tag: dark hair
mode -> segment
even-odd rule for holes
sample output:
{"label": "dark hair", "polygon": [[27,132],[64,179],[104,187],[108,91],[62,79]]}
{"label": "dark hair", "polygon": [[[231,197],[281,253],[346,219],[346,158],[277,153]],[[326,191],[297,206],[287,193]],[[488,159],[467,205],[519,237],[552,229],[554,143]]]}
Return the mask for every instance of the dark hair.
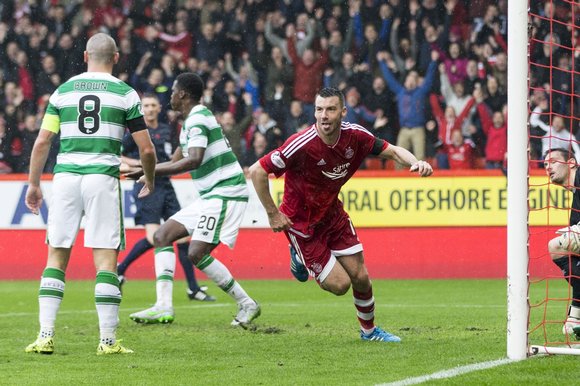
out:
{"label": "dark hair", "polygon": [[185,91],[193,100],[198,101],[200,100],[204,90],[204,83],[200,76],[194,73],[190,72],[186,72],[181,74],[177,76],[176,81],[176,86],[181,90]]}
{"label": "dark hair", "polygon": [[319,96],[323,98],[327,98],[336,96],[337,97],[338,97],[341,104],[341,108],[345,106],[345,99],[344,95],[341,90],[338,89],[333,87],[325,87],[320,90],[317,94]]}
{"label": "dark hair", "polygon": [[544,155],[544,159],[545,158],[550,154],[556,152],[562,155],[565,160],[567,161],[570,159],[575,158],[573,150],[569,150],[564,148],[553,148],[548,150],[547,150]]}
{"label": "dark hair", "polygon": [[141,99],[150,98],[157,100],[157,102],[160,102],[159,97],[157,94],[149,92],[145,92],[141,97]]}

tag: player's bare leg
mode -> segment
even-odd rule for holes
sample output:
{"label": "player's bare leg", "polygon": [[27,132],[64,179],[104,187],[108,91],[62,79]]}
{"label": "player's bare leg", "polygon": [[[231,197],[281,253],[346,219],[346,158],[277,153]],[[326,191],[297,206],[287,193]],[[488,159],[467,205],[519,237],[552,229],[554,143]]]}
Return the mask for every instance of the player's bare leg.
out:
{"label": "player's bare leg", "polygon": [[185,237],[189,234],[186,228],[181,224],[175,220],[169,219],[162,225],[158,228],[153,237],[153,240],[155,248],[159,248],[163,247],[172,246],[173,242],[174,242]]}
{"label": "player's bare leg", "polygon": [[366,266],[365,266],[362,252],[353,255],[341,256],[337,258],[339,265],[342,266],[349,277],[352,284],[353,290],[360,292],[367,292],[371,288],[371,284]]}
{"label": "player's bare leg", "polygon": [[59,269],[63,271],[66,271],[70,257],[71,249],[69,248],[56,248],[49,246],[49,249],[46,268],[49,267]]}
{"label": "player's bare leg", "polygon": [[351,280],[349,275],[341,263],[336,263],[328,275],[322,281],[318,281],[321,288],[334,294],[340,296],[346,294],[350,288],[351,284]]}

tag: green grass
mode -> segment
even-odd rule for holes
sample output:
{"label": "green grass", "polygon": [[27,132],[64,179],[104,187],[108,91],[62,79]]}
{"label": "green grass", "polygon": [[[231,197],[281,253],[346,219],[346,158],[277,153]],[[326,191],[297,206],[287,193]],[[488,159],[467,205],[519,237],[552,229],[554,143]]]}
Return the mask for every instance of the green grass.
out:
{"label": "green grass", "polygon": [[[97,357],[98,330],[93,298],[93,282],[69,281],[57,323],[56,352],[50,356],[23,353],[24,346],[33,341],[37,332],[37,282],[0,282],[0,384],[21,384],[66,385],[72,384],[175,385],[370,385],[401,380],[466,365],[505,358],[506,348],[506,286],[503,280],[482,280],[392,281],[374,280],[377,324],[402,337],[402,344],[387,344],[361,341],[358,336],[357,323],[351,296],[336,297],[320,290],[313,281],[303,284],[293,281],[242,281],[247,291],[261,303],[263,311],[254,330],[235,329],[229,325],[236,310],[235,304],[212,284],[209,292],[218,296],[218,303],[210,304],[188,301],[183,282],[176,282],[175,301],[176,321],[170,325],[137,325],[127,318],[129,314],[149,306],[154,300],[155,286],[153,281],[130,281],[125,285],[118,334],[127,346],[135,350],[135,355]],[[572,356],[551,356],[532,359],[429,383],[459,385],[576,384],[577,358]]]}

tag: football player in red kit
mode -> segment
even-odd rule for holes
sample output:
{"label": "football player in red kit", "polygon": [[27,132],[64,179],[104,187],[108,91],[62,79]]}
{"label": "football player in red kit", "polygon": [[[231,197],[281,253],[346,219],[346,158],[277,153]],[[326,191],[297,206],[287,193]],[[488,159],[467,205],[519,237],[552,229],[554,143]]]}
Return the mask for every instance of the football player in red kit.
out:
{"label": "football player in red kit", "polygon": [[[344,96],[340,90],[333,88],[324,88],[318,92],[315,101],[315,113],[316,123],[304,131],[293,135],[281,146],[263,157],[250,168],[250,175],[259,198],[267,212],[271,228],[276,232],[284,232],[291,244],[292,272],[301,282],[307,280],[308,276],[301,276],[302,272],[314,277],[322,288],[336,295],[345,295],[352,284],[354,300],[363,340],[399,342],[400,338],[374,325],[374,300],[371,282],[363,259],[363,248],[349,217],[338,197],[339,191],[360,166],[367,155],[375,155],[385,159],[392,159],[408,167],[425,178],[433,173],[432,167],[426,162],[419,160],[410,152],[376,137],[361,126],[341,121],[346,113]],[[278,177],[285,174],[283,202],[278,209],[270,193],[268,178],[269,172]]]}

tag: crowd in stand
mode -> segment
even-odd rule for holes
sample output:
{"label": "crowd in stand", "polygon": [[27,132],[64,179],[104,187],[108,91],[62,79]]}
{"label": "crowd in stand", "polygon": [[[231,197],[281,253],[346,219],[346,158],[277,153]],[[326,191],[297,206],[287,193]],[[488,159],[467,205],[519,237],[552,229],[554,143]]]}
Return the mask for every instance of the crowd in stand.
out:
{"label": "crowd in stand", "polygon": [[[159,119],[173,125],[177,137],[181,120],[168,107],[173,81],[180,72],[190,71],[200,74],[207,85],[202,100],[216,114],[239,160],[246,167],[295,133],[314,123],[314,98],[321,86],[339,87],[346,94],[347,121],[358,123],[382,138],[411,150],[419,159],[432,158],[440,169],[504,168],[507,157],[507,0],[323,0],[151,0],[35,1],[2,1],[0,10],[0,172],[27,172],[30,153],[50,94],[65,80],[84,71],[83,52],[87,39],[96,32],[107,32],[119,43],[120,59],[114,74],[141,93],[156,93],[164,109]],[[580,50],[571,48],[578,47],[580,7],[567,0],[532,1],[533,16],[530,31],[531,107],[535,113],[532,149],[540,158],[543,137],[561,128],[574,140],[578,123],[580,81],[578,74]],[[50,173],[59,149],[54,147],[45,171]]]}

